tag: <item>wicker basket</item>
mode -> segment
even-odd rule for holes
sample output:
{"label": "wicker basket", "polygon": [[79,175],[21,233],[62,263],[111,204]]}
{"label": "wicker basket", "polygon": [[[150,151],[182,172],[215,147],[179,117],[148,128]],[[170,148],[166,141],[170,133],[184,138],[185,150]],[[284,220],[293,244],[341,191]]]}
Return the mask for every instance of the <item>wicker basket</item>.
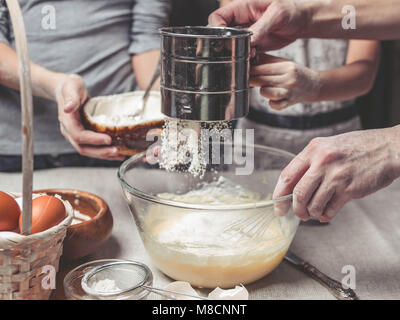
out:
{"label": "wicker basket", "polygon": [[69,202],[63,201],[66,208],[67,216],[60,224],[43,232],[27,236],[22,235],[10,232],[0,232],[0,300],[44,300],[49,298],[52,291],[42,284],[43,278],[48,274],[43,272],[43,267],[51,265],[58,271],[59,259],[62,253],[63,243],[67,229],[71,222],[73,217],[73,209]]}
{"label": "wicker basket", "polygon": [[41,284],[46,274],[43,274],[43,267],[51,265],[58,271],[59,259],[62,253],[62,245],[68,226],[72,222],[73,212],[72,206],[68,202],[64,202],[68,214],[65,220],[58,225],[40,233],[31,235],[32,217],[33,157],[33,108],[29,58],[24,23],[18,0],[6,0],[13,28],[19,67],[19,77],[21,101],[22,153],[22,159],[23,201],[21,234],[10,232],[0,232],[0,299],[9,299],[13,300],[22,299],[48,299],[52,291]]}

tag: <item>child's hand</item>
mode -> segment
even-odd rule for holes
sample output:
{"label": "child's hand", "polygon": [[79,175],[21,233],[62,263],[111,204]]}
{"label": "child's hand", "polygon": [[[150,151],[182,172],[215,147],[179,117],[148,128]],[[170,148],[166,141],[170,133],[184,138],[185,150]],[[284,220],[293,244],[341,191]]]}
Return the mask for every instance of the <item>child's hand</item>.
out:
{"label": "child's hand", "polygon": [[292,61],[264,54],[259,57],[259,65],[251,67],[250,80],[250,85],[256,87],[261,87],[260,91],[262,95],[270,100],[270,105],[273,109],[280,110],[300,102],[310,102],[315,101],[319,93],[321,86],[321,80],[318,72],[298,64]]}

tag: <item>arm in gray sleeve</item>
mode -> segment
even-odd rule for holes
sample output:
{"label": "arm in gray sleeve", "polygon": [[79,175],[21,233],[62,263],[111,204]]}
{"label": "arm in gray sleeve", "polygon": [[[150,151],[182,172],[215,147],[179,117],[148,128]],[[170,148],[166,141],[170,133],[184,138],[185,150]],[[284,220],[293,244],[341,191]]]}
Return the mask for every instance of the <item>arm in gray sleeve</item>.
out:
{"label": "arm in gray sleeve", "polygon": [[9,13],[7,8],[3,1],[0,4],[0,42],[4,42],[8,44],[10,44],[10,30],[11,26],[10,22]]}
{"label": "arm in gray sleeve", "polygon": [[131,44],[129,50],[130,54],[137,54],[160,48],[160,36],[158,30],[160,28],[168,25],[171,6],[171,0],[134,0],[132,16]]}

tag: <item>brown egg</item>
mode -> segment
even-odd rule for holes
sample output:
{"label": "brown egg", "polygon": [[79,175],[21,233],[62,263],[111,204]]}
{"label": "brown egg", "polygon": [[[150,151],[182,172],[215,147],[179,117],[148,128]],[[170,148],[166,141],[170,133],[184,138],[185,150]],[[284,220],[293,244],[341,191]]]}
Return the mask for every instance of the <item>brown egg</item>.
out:
{"label": "brown egg", "polygon": [[[41,232],[47,230],[52,227],[57,225],[61,222],[66,218],[66,212],[65,207],[62,201],[56,197],[44,195],[37,198],[33,199],[32,204],[32,234]],[[22,214],[19,223],[20,230],[22,227]]]}
{"label": "brown egg", "polygon": [[18,222],[21,212],[19,207],[15,199],[6,193],[0,191],[0,231],[13,231],[18,228]]}

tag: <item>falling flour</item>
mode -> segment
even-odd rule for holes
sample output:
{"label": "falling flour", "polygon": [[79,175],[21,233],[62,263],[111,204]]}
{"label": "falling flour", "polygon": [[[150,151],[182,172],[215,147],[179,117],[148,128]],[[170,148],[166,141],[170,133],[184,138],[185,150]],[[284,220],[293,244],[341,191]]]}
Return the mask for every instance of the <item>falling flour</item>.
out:
{"label": "falling flour", "polygon": [[209,148],[209,137],[208,133],[212,131],[217,134],[231,127],[230,123],[225,121],[217,122],[203,122],[174,119],[166,119],[161,135],[161,154],[160,167],[168,171],[177,171],[188,172],[196,177],[203,177],[206,171],[208,160],[208,153],[205,148]]}

